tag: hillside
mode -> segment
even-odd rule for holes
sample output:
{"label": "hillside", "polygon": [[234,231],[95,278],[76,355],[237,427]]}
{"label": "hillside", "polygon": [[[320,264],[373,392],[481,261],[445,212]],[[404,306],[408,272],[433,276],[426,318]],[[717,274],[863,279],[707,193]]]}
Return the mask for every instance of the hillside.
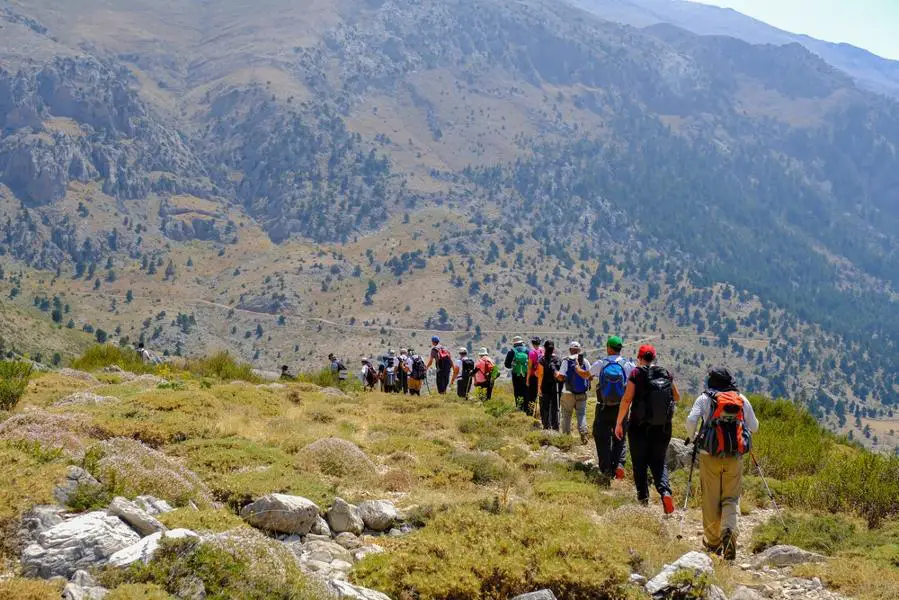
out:
{"label": "hillside", "polygon": [[13,304],[20,310],[37,306],[52,323],[54,298],[72,310],[58,325],[129,343],[141,339],[160,352],[194,355],[225,349],[268,369],[285,363],[306,370],[333,349],[352,361],[390,346],[418,345],[438,331],[453,345],[476,344],[502,350],[515,333],[578,339],[598,349],[607,333],[623,333],[633,353],[641,340],[653,339],[682,379],[697,382],[709,362],[726,360],[753,391],[800,399],[827,425],[891,450],[899,333],[891,319],[898,277],[895,149],[899,133],[898,105],[856,87],[850,78],[799,46],[755,46],[730,38],[701,37],[663,24],[639,30],[601,20],[566,4],[553,1],[307,2],[301,11],[283,0],[270,0],[250,11],[243,2],[4,1],[0,15],[0,203],[4,270],[23,273]]}
{"label": "hillside", "polygon": [[[320,387],[311,383],[259,384],[245,367],[218,357],[161,367],[148,373],[130,354],[92,350],[79,364],[93,364],[94,372],[67,370],[36,375],[15,410],[0,414],[0,453],[8,473],[0,488],[0,523],[4,532],[0,564],[0,598],[58,599],[62,583],[46,579],[84,569],[69,586],[105,587],[113,600],[184,598],[378,599],[389,598],[454,599],[500,599],[548,587],[560,599],[649,599],[642,584],[688,551],[700,549],[699,504],[694,494],[684,518],[663,518],[660,506],[637,507],[630,479],[604,484],[595,472],[594,447],[576,445],[575,438],[536,430],[534,421],[514,410],[505,387],[487,404],[426,396],[414,398]],[[754,397],[762,428],[753,443],[788,524],[784,530],[761,482],[747,463],[740,553],[736,563],[702,559],[706,574],[682,572],[675,579],[691,597],[743,597],[789,598],[885,600],[899,593],[895,568],[897,536],[897,459],[877,456],[825,433],[801,408]],[[681,457],[670,455],[677,503],[683,502],[688,475]],[[155,543],[150,532],[167,528],[182,538]],[[675,435],[683,435],[683,407],[675,419]],[[776,544],[795,544],[803,549],[768,551]],[[102,365],[114,360],[138,373]]]}

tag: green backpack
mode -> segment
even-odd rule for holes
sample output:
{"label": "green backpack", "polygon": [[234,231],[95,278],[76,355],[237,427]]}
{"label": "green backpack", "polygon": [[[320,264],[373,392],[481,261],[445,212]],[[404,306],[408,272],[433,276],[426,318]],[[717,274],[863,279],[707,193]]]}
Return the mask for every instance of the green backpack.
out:
{"label": "green backpack", "polygon": [[515,346],[513,349],[514,355],[512,365],[512,375],[519,377],[526,377],[528,370],[528,350],[522,346]]}

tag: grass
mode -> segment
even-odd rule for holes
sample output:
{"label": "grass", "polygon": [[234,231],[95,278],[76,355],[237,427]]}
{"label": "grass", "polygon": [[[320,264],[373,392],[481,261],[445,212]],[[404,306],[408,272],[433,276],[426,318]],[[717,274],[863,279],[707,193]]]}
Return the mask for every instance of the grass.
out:
{"label": "grass", "polygon": [[185,360],[184,368],[189,372],[200,377],[208,377],[215,378],[225,381],[232,381],[236,380],[257,383],[261,380],[252,372],[252,366],[247,363],[241,363],[237,361],[227,352],[220,352],[207,357]]}
{"label": "grass", "polygon": [[56,582],[42,581],[18,578],[12,578],[5,580],[0,580],[0,599],[13,600],[57,600],[61,597],[63,584],[60,582]]}
{"label": "grass", "polygon": [[16,406],[26,389],[33,370],[31,363],[16,361],[0,361],[0,410],[11,410]]}
{"label": "grass", "polygon": [[203,509],[197,510],[190,508],[181,508],[159,516],[159,520],[170,529],[185,528],[201,533],[209,532],[217,533],[247,526],[245,522],[233,513],[224,509]]}
{"label": "grass", "polygon": [[4,441],[0,441],[0,462],[3,466],[3,485],[0,485],[0,523],[16,517],[34,505],[52,503],[53,486],[65,475],[66,463],[58,454],[50,455],[38,445]]}
{"label": "grass", "polygon": [[127,347],[122,347],[110,344],[90,346],[80,357],[71,362],[73,368],[85,371],[97,371],[110,366],[117,366],[126,371],[137,373],[154,373],[154,365],[142,361],[140,356],[134,349]]}

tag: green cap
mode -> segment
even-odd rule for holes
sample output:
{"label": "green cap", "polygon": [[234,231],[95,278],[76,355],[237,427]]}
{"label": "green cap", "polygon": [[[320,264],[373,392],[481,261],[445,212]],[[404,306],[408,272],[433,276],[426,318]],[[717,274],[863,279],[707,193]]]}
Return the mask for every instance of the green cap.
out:
{"label": "green cap", "polygon": [[623,346],[623,342],[620,336],[612,336],[608,338],[607,345],[609,347],[616,350],[620,350]]}

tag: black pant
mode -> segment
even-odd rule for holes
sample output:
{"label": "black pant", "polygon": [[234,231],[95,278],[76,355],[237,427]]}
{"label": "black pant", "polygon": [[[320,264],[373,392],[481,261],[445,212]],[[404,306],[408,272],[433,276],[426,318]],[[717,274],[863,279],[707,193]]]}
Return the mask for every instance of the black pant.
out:
{"label": "black pant", "polygon": [[532,375],[527,380],[527,385],[526,394],[522,410],[527,414],[532,414],[534,403],[537,402],[539,395],[537,375]]}
{"label": "black pant", "polygon": [[399,387],[404,395],[409,393],[408,382],[408,373],[402,370],[400,370],[398,374]]}
{"label": "black pant", "polygon": [[464,399],[467,398],[470,386],[471,380],[470,376],[468,377],[462,377],[458,378],[456,383],[457,389],[457,396]]}
{"label": "black pant", "polygon": [[560,428],[559,403],[558,388],[553,382],[545,386],[540,397],[540,406],[541,420],[543,428],[548,430],[550,429],[558,431]]}
{"label": "black pant", "polygon": [[[626,454],[625,439],[618,440],[614,433],[616,426],[619,409],[618,405],[605,407],[598,404],[592,430],[597,449],[598,460],[600,471],[611,478],[615,476],[616,468],[624,466]],[[627,429],[627,423],[625,422],[624,428]]]}
{"label": "black pant", "polygon": [[529,396],[528,384],[526,376],[519,376],[512,374],[513,393],[516,407],[523,410],[527,402],[528,394]]}
{"label": "black pant", "polygon": [[442,371],[438,370],[436,377],[436,384],[438,393],[442,395],[446,393],[447,387],[448,389],[450,379],[451,371],[449,370]]}
{"label": "black pant", "polygon": [[671,495],[671,489],[669,485],[666,455],[672,432],[671,423],[662,426],[632,425],[628,431],[628,436],[631,458],[633,465],[635,484],[639,501],[645,503],[649,500],[648,477],[647,470],[651,471],[655,487],[660,495]]}

